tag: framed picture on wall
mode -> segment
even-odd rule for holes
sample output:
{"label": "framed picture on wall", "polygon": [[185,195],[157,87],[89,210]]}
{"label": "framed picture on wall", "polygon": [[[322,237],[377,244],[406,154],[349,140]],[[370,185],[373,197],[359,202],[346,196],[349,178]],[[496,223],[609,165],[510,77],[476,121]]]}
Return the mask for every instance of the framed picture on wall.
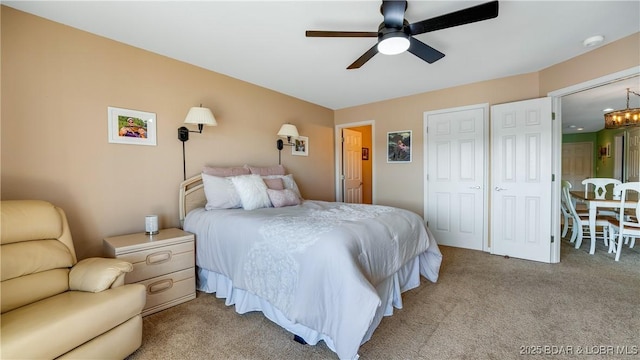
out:
{"label": "framed picture on wall", "polygon": [[292,155],[304,156],[308,156],[309,147],[308,138],[309,137],[303,136],[298,136],[294,141],[294,145],[292,148]]}
{"label": "framed picture on wall", "polygon": [[109,143],[129,144],[138,145],[146,145],[157,146],[156,135],[156,114],[147,112],[113,107],[108,107],[108,129]]}
{"label": "framed picture on wall", "polygon": [[405,130],[403,131],[388,132],[388,156],[387,163],[409,163],[412,161],[411,146],[412,130]]}

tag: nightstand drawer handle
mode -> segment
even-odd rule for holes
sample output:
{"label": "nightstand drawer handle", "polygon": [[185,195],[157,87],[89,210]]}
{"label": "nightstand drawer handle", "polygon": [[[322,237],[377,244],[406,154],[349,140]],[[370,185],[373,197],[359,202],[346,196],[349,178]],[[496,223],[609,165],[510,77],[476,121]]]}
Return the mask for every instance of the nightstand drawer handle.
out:
{"label": "nightstand drawer handle", "polygon": [[170,261],[172,257],[172,253],[168,250],[169,251],[164,251],[158,252],[151,254],[148,255],[146,259],[146,263],[149,265],[155,265],[164,263]]}
{"label": "nightstand drawer handle", "polygon": [[151,284],[149,284],[147,288],[147,292],[150,294],[155,294],[171,289],[173,286],[173,280],[171,279],[163,279],[165,280],[160,280]]}

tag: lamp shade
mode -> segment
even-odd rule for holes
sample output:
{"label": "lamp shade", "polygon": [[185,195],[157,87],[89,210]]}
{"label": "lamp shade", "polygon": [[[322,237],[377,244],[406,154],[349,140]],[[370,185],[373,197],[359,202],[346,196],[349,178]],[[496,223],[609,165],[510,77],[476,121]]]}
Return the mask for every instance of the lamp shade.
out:
{"label": "lamp shade", "polygon": [[217,122],[213,114],[210,109],[201,107],[191,107],[185,119],[184,124],[202,124],[210,126],[217,126]]}
{"label": "lamp shade", "polygon": [[289,124],[283,124],[280,129],[277,135],[281,137],[298,137],[299,135],[298,131],[295,125]]}

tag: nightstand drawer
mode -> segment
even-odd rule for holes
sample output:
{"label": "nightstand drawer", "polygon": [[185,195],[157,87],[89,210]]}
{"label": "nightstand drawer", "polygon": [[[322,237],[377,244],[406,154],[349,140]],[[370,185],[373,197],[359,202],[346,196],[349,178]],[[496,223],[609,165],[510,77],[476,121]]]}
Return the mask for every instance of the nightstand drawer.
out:
{"label": "nightstand drawer", "polygon": [[143,310],[143,315],[147,315],[175,305],[182,302],[195,298],[195,276],[194,268],[190,268],[139,282],[141,284],[145,285],[147,290],[147,299],[145,307]]}
{"label": "nightstand drawer", "polygon": [[131,273],[126,274],[125,279],[125,283],[133,283],[152,278],[165,274],[189,268],[193,268],[195,264],[195,255],[193,242],[189,242],[139,252],[122,255],[118,258],[132,263],[134,268]]}

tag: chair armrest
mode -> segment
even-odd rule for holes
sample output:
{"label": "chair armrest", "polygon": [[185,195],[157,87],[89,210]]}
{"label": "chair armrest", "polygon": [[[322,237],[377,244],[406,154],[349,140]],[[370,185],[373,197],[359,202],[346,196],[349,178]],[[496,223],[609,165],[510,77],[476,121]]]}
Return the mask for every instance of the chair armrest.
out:
{"label": "chair armrest", "polygon": [[95,257],[82,260],[75,265],[71,270],[69,274],[69,286],[71,290],[90,292],[100,292],[110,288],[119,286],[124,284],[124,274],[133,271],[133,266],[131,263],[117,259],[109,258],[101,258]]}

